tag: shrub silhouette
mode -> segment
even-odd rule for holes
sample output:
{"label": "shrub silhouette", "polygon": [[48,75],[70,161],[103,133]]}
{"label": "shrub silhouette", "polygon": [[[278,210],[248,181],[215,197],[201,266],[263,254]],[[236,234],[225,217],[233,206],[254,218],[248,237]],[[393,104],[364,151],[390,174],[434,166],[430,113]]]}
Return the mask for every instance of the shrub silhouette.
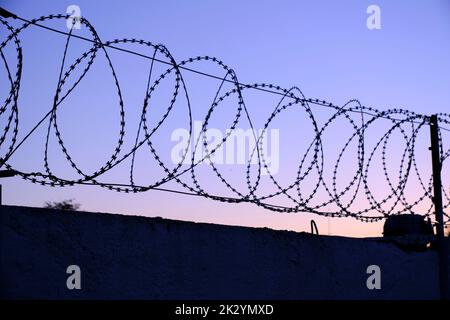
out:
{"label": "shrub silhouette", "polygon": [[61,210],[76,211],[80,208],[80,204],[72,202],[75,200],[71,199],[69,199],[59,202],[51,202],[49,201],[45,202],[44,208]]}

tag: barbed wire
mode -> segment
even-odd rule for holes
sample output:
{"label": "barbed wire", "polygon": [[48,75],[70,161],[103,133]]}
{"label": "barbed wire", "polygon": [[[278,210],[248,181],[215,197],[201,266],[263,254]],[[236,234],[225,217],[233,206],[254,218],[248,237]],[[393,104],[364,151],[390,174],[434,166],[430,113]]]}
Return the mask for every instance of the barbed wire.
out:
{"label": "barbed wire", "polygon": [[[251,203],[274,212],[305,212],[334,217],[352,217],[365,222],[379,221],[390,215],[411,212],[430,215],[433,211],[431,174],[426,179],[419,169],[416,158],[416,147],[419,134],[428,127],[429,116],[398,108],[381,111],[375,108],[363,106],[358,100],[351,100],[341,106],[324,100],[306,98],[298,87],[286,89],[276,85],[263,83],[245,84],[239,82],[235,71],[218,58],[209,56],[199,56],[177,62],[165,46],[144,40],[126,38],[103,42],[92,25],[83,17],[78,21],[86,27],[92,39],[73,34],[74,28],[64,32],[44,25],[47,21],[61,19],[67,20],[71,16],[58,14],[40,17],[31,21],[15,16],[24,23],[15,29],[6,19],[0,18],[1,28],[9,33],[0,45],[0,55],[4,64],[10,90],[0,109],[0,117],[6,119],[0,141],[0,148],[4,153],[0,159],[0,165],[15,171],[25,180],[45,186],[58,187],[81,185],[93,185],[119,192],[134,193],[156,190],[198,196],[229,203]],[[63,139],[57,119],[57,109],[85,77],[99,53],[103,54],[113,78],[119,109],[119,132],[115,148],[108,160],[91,174],[84,172],[72,157]],[[17,139],[19,131],[19,115],[18,100],[23,67],[22,47],[18,35],[31,26],[36,26],[65,35],[66,39],[56,90],[51,109],[19,143]],[[313,137],[300,159],[294,181],[286,186],[281,184],[271,170],[265,155],[263,140],[270,126],[281,113],[296,107],[303,109],[313,129]],[[125,126],[126,122],[123,94],[115,68],[108,53],[109,49],[149,59],[151,63],[142,110],[134,144],[130,149],[124,151]],[[211,158],[223,146],[238,127],[239,121],[245,121],[253,133],[254,145],[246,166],[245,191],[239,190],[226,178]],[[181,98],[187,110],[189,139],[177,164],[172,169],[165,163],[152,142],[152,138],[168,117]],[[184,72],[191,72],[217,80],[219,84],[214,98],[203,121],[200,134],[194,137],[192,110]],[[10,164],[11,157],[44,121],[48,121],[44,149],[44,170],[40,172],[24,172]],[[323,137],[333,124],[343,119],[352,127],[352,133],[339,152],[331,174],[331,183],[326,181],[324,172],[327,165],[324,153]],[[244,93],[250,89],[279,96],[280,100],[265,122],[262,130],[257,134],[245,102]],[[215,145],[208,144],[207,133],[212,115],[223,102],[232,98],[236,99],[236,112],[232,123],[223,139]],[[147,185],[136,185],[135,180],[135,164],[136,154],[144,145],[148,146],[153,158],[165,173],[163,177]],[[150,101],[164,79],[174,76],[172,97],[162,117],[152,129],[148,122]],[[69,179],[57,176],[52,170],[49,160],[49,142],[53,131],[67,163],[78,173],[78,179]],[[214,194],[201,184],[198,175],[198,164],[207,163],[221,183],[233,196]],[[384,178],[389,188],[388,195],[378,200],[369,181],[369,173],[375,162],[375,155],[381,152],[381,166]],[[343,171],[344,156],[354,142],[357,142],[356,170],[345,187],[339,190],[338,180]],[[388,144],[392,143],[394,134],[400,134],[404,143],[397,148],[401,159],[396,183],[390,175]],[[129,172],[129,183],[111,183],[100,181],[105,174],[126,161],[130,161]],[[74,37],[93,45],[70,64],[66,63],[70,42]],[[390,125],[372,147],[367,146],[367,131],[382,119]],[[197,70],[191,66],[199,62],[210,63],[222,69],[225,76],[218,76]],[[318,123],[311,106],[326,108],[332,111],[332,115],[322,124]],[[4,50],[9,45],[14,47],[16,63],[14,76]],[[128,44],[139,45],[151,50],[154,55],[146,55],[120,47]],[[413,186],[422,192],[414,200],[407,200],[405,190],[412,185],[412,175],[416,180]],[[275,191],[264,194],[261,187],[262,173],[267,175]],[[440,113],[438,119],[440,130],[450,131],[445,125],[450,125],[450,114]],[[85,67],[64,94],[63,89],[85,61]],[[443,165],[450,155],[450,148],[445,153],[440,132],[441,160]],[[154,62],[168,66],[164,72],[155,74]],[[163,186],[173,181],[184,190],[174,190]],[[450,195],[443,189],[446,210],[450,205]],[[278,205],[274,200],[281,196],[291,205]],[[367,205],[356,210],[356,204],[361,205],[359,198],[363,194]],[[205,150],[200,160],[196,157],[199,147]],[[307,192],[306,184],[314,187]],[[195,146],[191,152],[189,147],[192,142]],[[225,84],[232,85],[230,89],[225,89]],[[316,182],[305,182],[313,177]],[[189,176],[189,182],[181,180]]]}

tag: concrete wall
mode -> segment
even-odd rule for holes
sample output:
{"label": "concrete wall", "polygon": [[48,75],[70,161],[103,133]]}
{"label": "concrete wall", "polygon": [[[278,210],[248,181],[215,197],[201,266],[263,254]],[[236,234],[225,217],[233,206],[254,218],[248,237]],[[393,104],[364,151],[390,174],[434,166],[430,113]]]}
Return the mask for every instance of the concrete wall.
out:
{"label": "concrete wall", "polygon": [[[251,228],[192,223],[153,218],[82,212],[66,212],[36,208],[2,206],[0,210],[0,277],[2,298],[53,298],[76,299],[84,298],[111,299],[194,299],[198,298],[221,299],[438,299],[437,256],[435,252],[413,253],[405,252],[393,245],[373,240],[322,236],[300,233]],[[366,286],[366,267],[373,264],[381,267],[381,290],[368,290]],[[68,290],[66,286],[66,267],[74,264],[81,268],[81,290]]]}

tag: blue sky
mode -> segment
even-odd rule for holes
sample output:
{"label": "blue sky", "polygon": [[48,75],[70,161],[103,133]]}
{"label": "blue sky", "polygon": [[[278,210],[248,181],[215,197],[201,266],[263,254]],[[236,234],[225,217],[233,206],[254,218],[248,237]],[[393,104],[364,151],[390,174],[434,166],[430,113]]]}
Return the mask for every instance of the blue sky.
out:
{"label": "blue sky", "polygon": [[[354,97],[362,103],[382,110],[397,107],[425,114],[449,112],[450,86],[450,1],[227,1],[39,1],[0,1],[3,7],[25,18],[33,18],[52,13],[65,13],[68,6],[74,4],[80,7],[82,15],[92,23],[103,41],[131,37],[164,44],[178,61],[199,55],[216,56],[234,69],[240,81],[246,83],[273,83],[286,88],[298,86],[307,97],[323,99],[341,105]],[[47,200],[57,201],[73,197],[86,210],[148,215],[178,219],[251,226],[263,226],[301,231],[309,229],[309,219],[316,219],[321,233],[363,236],[380,235],[382,224],[363,224],[350,219],[329,219],[307,214],[277,214],[246,204],[234,205],[215,202],[211,200],[152,191],[137,195],[125,195],[98,188],[82,186],[58,189],[37,186],[15,178],[3,181],[3,201],[8,204],[40,206]],[[112,80],[104,60],[94,65],[93,71],[61,111],[61,121],[68,142],[81,164],[90,169],[98,168],[117,140],[118,107]],[[21,37],[24,50],[24,65],[20,104],[22,137],[50,107],[56,84],[65,37],[31,27]],[[135,128],[137,121],[133,117],[142,104],[148,62],[120,53],[111,53],[123,91],[130,128]],[[29,169],[42,164],[44,130],[40,130],[12,161]],[[187,74],[192,87],[192,98],[200,104],[211,100],[216,83]],[[265,95],[249,96],[256,117],[267,118],[275,102]],[[381,30],[370,30],[366,27],[367,7],[373,3],[381,8]],[[280,131],[285,158],[289,158],[290,149],[305,136],[287,135]],[[295,116],[285,116],[273,125],[293,131],[297,124]],[[163,132],[168,133],[183,125],[181,110]],[[89,46],[73,40],[72,59]],[[153,167],[147,169],[143,154],[142,180],[153,177]],[[162,154],[170,151],[170,144],[162,134],[159,140]],[[220,73],[220,69],[199,64],[197,69]],[[67,30],[63,20],[52,24],[56,29]],[[54,163],[62,160],[55,149],[51,149]],[[237,170],[229,177],[233,181],[240,179],[241,171]],[[283,170],[298,163],[287,159]],[[344,124],[338,124],[334,132],[345,132]],[[231,114],[221,114],[216,123],[218,127],[222,116],[231,119]],[[87,31],[82,29],[74,31],[84,36]],[[168,99],[162,89],[159,99]],[[127,174],[124,170],[113,179]],[[421,157],[425,161],[428,155],[425,151]],[[330,149],[334,142],[330,136]],[[212,186],[215,181],[204,182]],[[305,125],[299,119],[298,126]],[[1,37],[6,34],[2,28]]]}

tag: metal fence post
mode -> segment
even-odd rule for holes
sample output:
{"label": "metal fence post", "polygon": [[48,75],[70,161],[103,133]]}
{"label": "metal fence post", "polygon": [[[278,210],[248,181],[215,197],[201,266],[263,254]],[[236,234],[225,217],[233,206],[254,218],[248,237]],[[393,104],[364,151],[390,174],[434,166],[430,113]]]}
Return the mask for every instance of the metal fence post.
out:
{"label": "metal fence post", "polygon": [[435,207],[436,227],[437,241],[439,256],[439,270],[440,292],[441,299],[449,299],[448,292],[448,271],[449,273],[448,265],[447,242],[445,238],[444,229],[442,195],[441,170],[440,148],[439,139],[439,132],[437,115],[432,115],[430,118],[430,127],[431,147],[432,159],[433,181],[434,192],[433,201]]}

